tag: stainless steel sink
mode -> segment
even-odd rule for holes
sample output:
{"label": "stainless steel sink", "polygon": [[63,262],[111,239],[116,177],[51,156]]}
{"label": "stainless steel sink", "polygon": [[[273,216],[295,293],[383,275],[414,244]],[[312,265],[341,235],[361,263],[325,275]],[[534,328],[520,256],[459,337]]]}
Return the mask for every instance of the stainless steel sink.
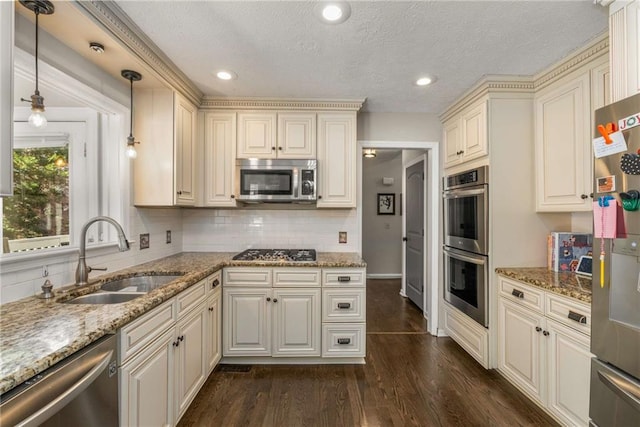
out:
{"label": "stainless steel sink", "polygon": [[127,302],[144,295],[144,293],[105,293],[99,292],[74,298],[64,302],[68,304],[117,304]]}
{"label": "stainless steel sink", "polygon": [[165,285],[181,276],[182,275],[144,275],[115,280],[105,283],[101,286],[101,290],[109,292],[139,292],[146,293]]}

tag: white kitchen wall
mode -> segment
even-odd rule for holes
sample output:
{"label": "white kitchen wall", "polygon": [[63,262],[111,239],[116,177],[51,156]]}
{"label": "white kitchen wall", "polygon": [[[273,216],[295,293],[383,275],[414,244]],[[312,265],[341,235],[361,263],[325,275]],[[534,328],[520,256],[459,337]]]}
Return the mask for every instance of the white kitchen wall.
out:
{"label": "white kitchen wall", "polygon": [[[90,273],[90,279],[148,261],[182,252],[182,212],[178,209],[138,209],[132,208],[130,212],[130,231],[126,236],[131,242],[131,250],[120,253],[115,245],[87,250],[87,265],[94,267],[108,267],[107,272],[97,271]],[[50,256],[37,255],[9,262],[3,260],[0,269],[0,304],[34,295],[41,292],[40,288],[46,279],[51,280],[55,289],[61,286],[73,284],[78,257],[77,250],[64,255]],[[150,233],[150,244],[148,249],[139,250],[139,237],[141,233]],[[171,230],[172,240],[170,244],[165,244],[166,230]],[[49,276],[43,277],[43,270],[46,266]]]}
{"label": "white kitchen wall", "polygon": [[[324,252],[350,252],[357,251],[358,235],[356,209],[332,209],[328,210],[318,209],[293,210],[237,209],[184,209],[183,214],[183,251],[216,251],[235,252],[250,248],[301,248],[314,249]],[[338,232],[347,232],[347,244],[338,244]]]}
{"label": "white kitchen wall", "polygon": [[[367,271],[367,276],[394,276],[401,277],[402,271],[402,224],[403,218],[400,214],[400,195],[402,191],[402,150],[379,150],[376,158],[363,159],[362,186],[362,255],[368,266]],[[394,193],[396,197],[395,204],[395,215],[377,215],[377,193]],[[383,176],[395,179],[393,185],[383,185]]]}

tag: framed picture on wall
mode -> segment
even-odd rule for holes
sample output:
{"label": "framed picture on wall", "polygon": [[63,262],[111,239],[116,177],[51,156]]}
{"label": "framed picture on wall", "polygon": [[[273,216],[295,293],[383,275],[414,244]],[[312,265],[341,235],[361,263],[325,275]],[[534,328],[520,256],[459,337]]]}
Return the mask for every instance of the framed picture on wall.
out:
{"label": "framed picture on wall", "polygon": [[395,193],[377,193],[377,215],[395,215]]}

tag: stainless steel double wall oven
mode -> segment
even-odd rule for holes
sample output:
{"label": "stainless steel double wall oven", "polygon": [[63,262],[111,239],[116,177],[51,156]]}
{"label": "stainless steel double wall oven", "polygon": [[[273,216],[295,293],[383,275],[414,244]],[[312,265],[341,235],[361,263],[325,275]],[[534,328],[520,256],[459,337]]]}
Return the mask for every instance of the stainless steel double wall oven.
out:
{"label": "stainless steel double wall oven", "polygon": [[488,327],[488,257],[489,253],[488,228],[488,167],[484,166],[475,169],[443,178],[444,220],[444,277],[445,283],[444,296],[445,300],[483,326]]}

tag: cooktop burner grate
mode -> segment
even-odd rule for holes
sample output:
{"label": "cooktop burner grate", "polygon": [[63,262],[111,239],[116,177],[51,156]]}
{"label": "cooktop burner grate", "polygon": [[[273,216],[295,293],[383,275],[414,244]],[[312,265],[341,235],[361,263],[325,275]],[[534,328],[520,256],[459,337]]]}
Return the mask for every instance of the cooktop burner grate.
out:
{"label": "cooktop burner grate", "polygon": [[232,257],[233,260],[248,261],[275,261],[298,262],[309,262],[316,261],[316,251],[312,249],[295,249],[291,250],[287,249],[248,249]]}

